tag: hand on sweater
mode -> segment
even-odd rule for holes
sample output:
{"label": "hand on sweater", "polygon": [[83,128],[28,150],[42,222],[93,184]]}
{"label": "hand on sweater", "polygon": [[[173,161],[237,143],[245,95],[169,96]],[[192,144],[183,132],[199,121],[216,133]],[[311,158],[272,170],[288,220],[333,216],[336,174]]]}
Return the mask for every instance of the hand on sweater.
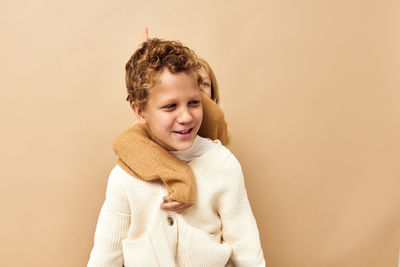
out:
{"label": "hand on sweater", "polygon": [[192,204],[178,201],[174,200],[168,195],[163,197],[163,202],[160,204],[160,208],[164,210],[173,211],[180,214],[181,213],[182,213],[188,208],[191,206],[192,206]]}

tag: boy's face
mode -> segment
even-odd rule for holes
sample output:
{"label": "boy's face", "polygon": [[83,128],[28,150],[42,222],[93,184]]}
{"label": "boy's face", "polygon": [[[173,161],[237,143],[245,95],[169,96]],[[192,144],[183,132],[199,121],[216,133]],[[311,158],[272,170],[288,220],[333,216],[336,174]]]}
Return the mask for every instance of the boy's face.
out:
{"label": "boy's face", "polygon": [[133,104],[132,106],[137,116],[140,123],[147,125],[148,131],[151,138],[156,142],[168,150],[184,150],[190,148],[193,143],[201,124],[203,115],[201,100],[201,94],[196,77],[193,73],[189,74],[183,72],[172,74],[166,67],[159,72],[159,81],[154,87],[150,89],[147,102],[143,108],[138,108]]}

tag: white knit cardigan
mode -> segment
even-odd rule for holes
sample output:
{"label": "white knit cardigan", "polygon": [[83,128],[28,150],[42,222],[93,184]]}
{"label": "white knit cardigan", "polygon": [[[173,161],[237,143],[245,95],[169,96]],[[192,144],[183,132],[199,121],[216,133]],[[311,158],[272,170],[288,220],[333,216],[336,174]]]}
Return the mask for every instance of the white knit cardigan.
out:
{"label": "white knit cardigan", "polygon": [[181,214],[161,210],[160,205],[163,196],[169,194],[162,183],[150,183],[139,179],[135,179],[118,166],[113,169],[109,178],[106,194],[106,199],[100,212],[94,240],[94,246],[91,253],[88,266],[121,267],[142,266],[146,267],[157,266],[182,266],[186,267],[199,266],[225,266],[229,263],[239,266],[265,266],[265,262],[261,248],[257,226],[247,196],[240,164],[230,151],[217,142],[209,151],[188,163],[195,174],[198,194],[197,203]]}

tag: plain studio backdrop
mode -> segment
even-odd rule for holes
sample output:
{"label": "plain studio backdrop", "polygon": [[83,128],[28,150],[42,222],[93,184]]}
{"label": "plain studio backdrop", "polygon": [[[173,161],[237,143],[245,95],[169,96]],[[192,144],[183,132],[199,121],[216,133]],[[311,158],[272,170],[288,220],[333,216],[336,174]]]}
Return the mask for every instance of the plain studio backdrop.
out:
{"label": "plain studio backdrop", "polygon": [[232,140],[231,149],[241,163],[245,176],[248,194],[259,227],[262,244],[268,266],[341,267],[376,267],[397,266],[399,244],[400,110],[400,1],[313,1],[309,0],[231,1],[98,1],[18,1],[4,0],[0,2],[1,74],[0,84],[1,132],[1,184],[0,191],[1,266],[85,266],[92,246],[96,222],[104,197],[109,172],[117,162],[111,144],[119,133],[134,124],[134,116],[125,100],[124,65],[141,42],[143,26],[148,25],[151,37],[179,40],[209,61],[216,74],[220,87],[223,109],[226,115]]}

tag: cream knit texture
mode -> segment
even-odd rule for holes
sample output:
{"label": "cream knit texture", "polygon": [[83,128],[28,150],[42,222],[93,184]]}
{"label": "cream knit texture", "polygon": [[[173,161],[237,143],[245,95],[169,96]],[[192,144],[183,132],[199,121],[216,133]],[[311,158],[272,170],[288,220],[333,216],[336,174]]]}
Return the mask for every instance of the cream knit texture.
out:
{"label": "cream knit texture", "polygon": [[94,244],[88,266],[120,267],[143,266],[226,266],[230,261],[236,266],[265,266],[265,262],[261,248],[257,226],[248,200],[240,164],[230,151],[217,142],[212,149],[188,163],[193,171],[197,185],[198,197],[197,202],[182,214],[161,210],[160,205],[163,196],[167,195],[167,190],[164,184],[160,182],[148,182],[138,179],[132,179],[132,176],[117,165],[112,171],[109,178],[106,194],[106,199],[101,210],[96,230]]}

